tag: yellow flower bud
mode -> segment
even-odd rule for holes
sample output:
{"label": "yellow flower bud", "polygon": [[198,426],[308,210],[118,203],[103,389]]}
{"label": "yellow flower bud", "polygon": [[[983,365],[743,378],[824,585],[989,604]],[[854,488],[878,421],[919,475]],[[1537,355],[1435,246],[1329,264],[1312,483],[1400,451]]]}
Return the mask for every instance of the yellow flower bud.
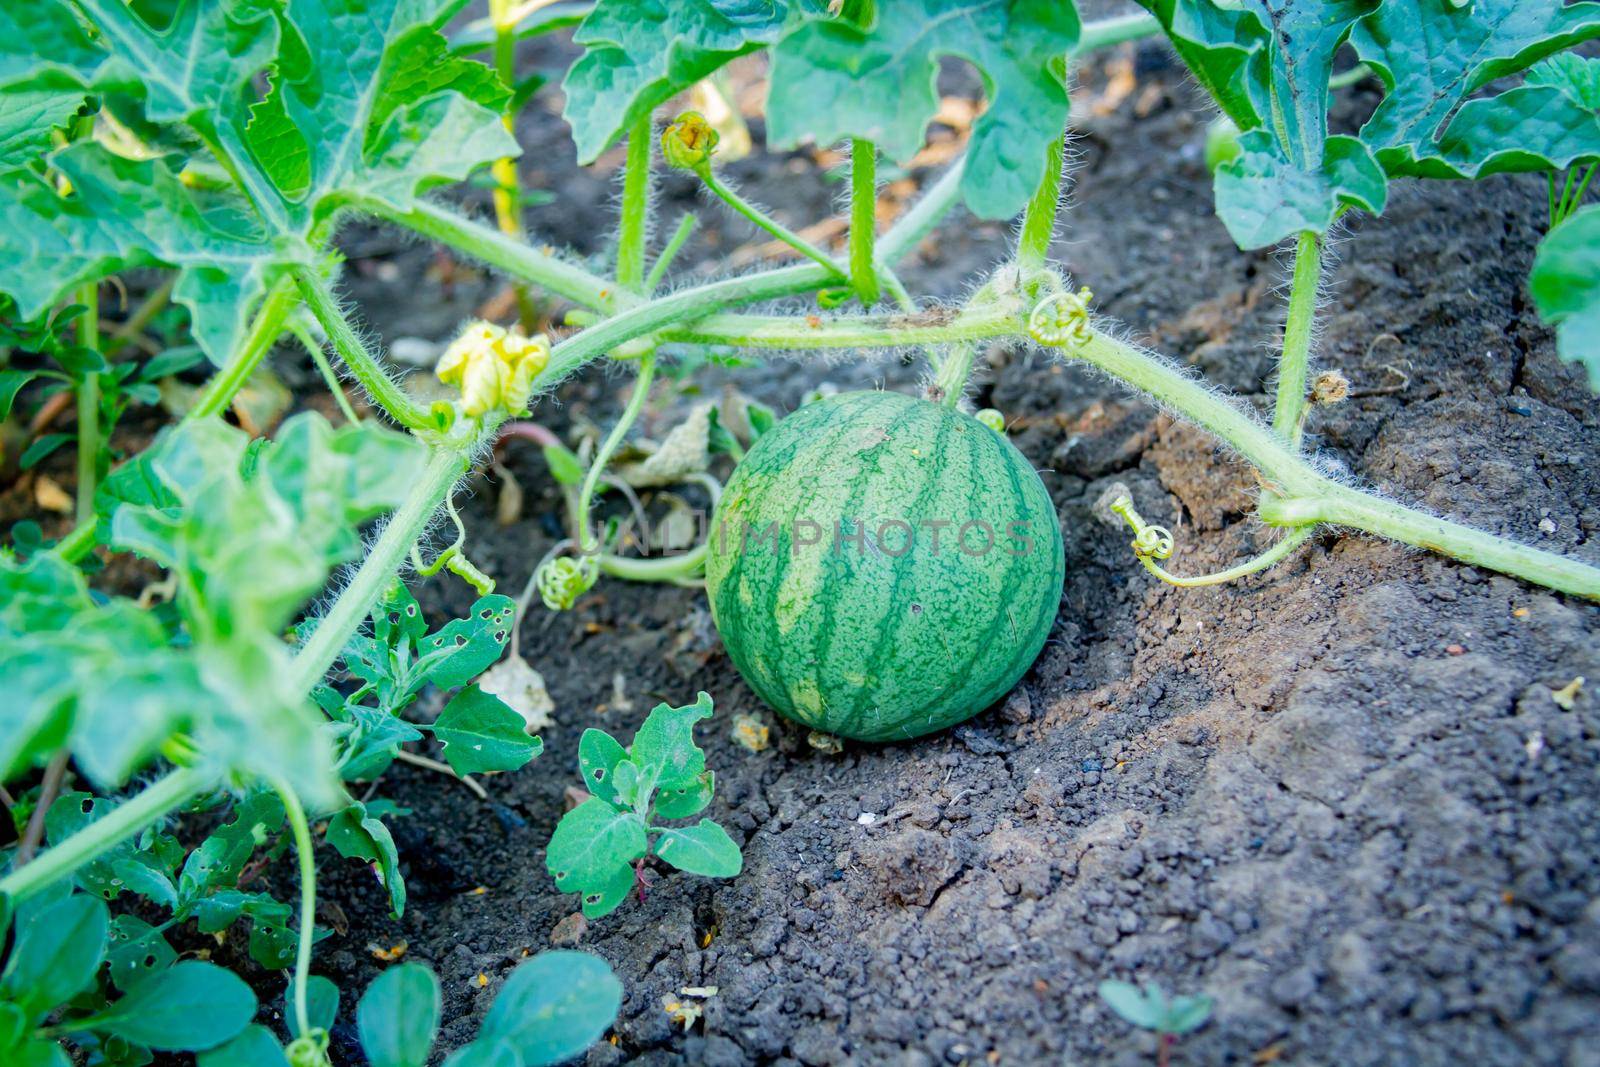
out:
{"label": "yellow flower bud", "polygon": [[680,115],[678,119],[667,127],[661,136],[661,146],[664,160],[671,166],[684,169],[697,170],[709,164],[709,160],[720,139],[718,132],[699,112],[689,111]]}
{"label": "yellow flower bud", "polygon": [[480,321],[471,324],[441,357],[435,373],[443,383],[457,387],[462,395],[462,412],[475,418],[495,409],[517,414],[528,406],[534,378],[549,364],[550,348],[547,337],[541,334],[529,339],[494,324]]}

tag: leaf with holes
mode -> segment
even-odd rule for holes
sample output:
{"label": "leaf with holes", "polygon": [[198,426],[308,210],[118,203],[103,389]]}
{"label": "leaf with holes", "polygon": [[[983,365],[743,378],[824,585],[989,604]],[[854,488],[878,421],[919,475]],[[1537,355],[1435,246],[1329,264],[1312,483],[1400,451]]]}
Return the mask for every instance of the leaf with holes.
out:
{"label": "leaf with holes", "polygon": [[469,685],[452,699],[430,729],[444,745],[444,757],[458,775],[520,769],[542,752],[542,740],[527,735],[525,719],[498,698],[483,692],[475,685]]}

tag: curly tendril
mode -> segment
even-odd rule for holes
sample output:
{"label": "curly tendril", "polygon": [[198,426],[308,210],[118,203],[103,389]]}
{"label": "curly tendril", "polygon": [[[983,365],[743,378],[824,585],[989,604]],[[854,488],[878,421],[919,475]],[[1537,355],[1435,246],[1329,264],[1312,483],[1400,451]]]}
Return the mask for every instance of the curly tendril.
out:
{"label": "curly tendril", "polygon": [[1163,560],[1170,558],[1175,546],[1173,535],[1164,527],[1148,524],[1135,509],[1131,497],[1122,494],[1110,503],[1109,510],[1123,519],[1135,533],[1131,545],[1136,556],[1142,560],[1148,559]]}
{"label": "curly tendril", "polygon": [[547,608],[554,611],[569,610],[584,593],[594,586],[599,576],[599,564],[594,556],[571,557],[561,556],[547,561],[541,565],[536,575],[536,583],[541,599]]}
{"label": "curly tendril", "polygon": [[1081,347],[1091,339],[1089,303],[1093,298],[1091,290],[1085,286],[1075,293],[1067,291],[1057,292],[1040,301],[1030,314],[1027,326],[1028,335],[1038,343],[1052,347]]}

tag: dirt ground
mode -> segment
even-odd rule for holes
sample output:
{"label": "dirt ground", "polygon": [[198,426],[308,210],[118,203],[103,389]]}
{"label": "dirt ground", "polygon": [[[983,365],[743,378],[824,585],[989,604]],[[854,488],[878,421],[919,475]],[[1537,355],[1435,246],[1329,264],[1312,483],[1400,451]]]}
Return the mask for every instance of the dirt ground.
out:
{"label": "dirt ground", "polygon": [[[1103,978],[1135,979],[1217,999],[1213,1020],[1178,1045],[1175,1063],[1600,1065],[1600,608],[1369,537],[1324,534],[1273,571],[1219,588],[1183,592],[1154,582],[1089,507],[1111,480],[1126,482],[1145,516],[1172,526],[1183,573],[1227,567],[1268,542],[1250,513],[1251,475],[1206,439],[1090,371],[1005,345],[990,350],[977,402],[999,408],[1056,501],[1066,540],[1067,578],[1056,628],[1041,658],[1008,700],[959,729],[916,742],[823,753],[757,703],[724,656],[699,591],[604,581],[570,613],[533,615],[520,651],[545,674],[558,709],[542,758],[520,773],[488,779],[493,805],[438,776],[397,765],[379,790],[413,810],[395,824],[412,902],[398,923],[363,867],[324,855],[324,921],[340,929],[318,947],[317,968],[346,990],[334,1053],[354,1065],[353,1000],[383,966],[369,950],[399,943],[439,971],[446,993],[442,1052],[469,1039],[506,973],[576,908],[545,873],[543,847],[574,784],[578,735],[593,724],[628,738],[653,703],[713,693],[718,713],[700,731],[719,785],[711,812],[744,846],[745,874],[728,882],[664,872],[648,899],[591,924],[581,946],[609,959],[627,989],[614,1043],[590,1051],[589,1064],[1149,1064],[1154,1042],[1113,1016],[1095,994]],[[1546,207],[1543,179],[1497,179],[1477,186],[1398,184],[1384,218],[1356,220],[1335,244],[1323,309],[1320,362],[1349,376],[1353,398],[1314,419],[1313,446],[1364,484],[1508,536],[1600,563],[1600,407],[1526,305],[1525,280]],[[1281,317],[1283,262],[1237,251],[1212,213],[1197,94],[1157,43],[1092,63],[1057,257],[1128,330],[1260,405]],[[348,233],[353,299],[383,338],[444,338],[500,284],[458,267],[447,287],[415,280],[440,265],[428,247],[365,228]],[[523,128],[525,179],[558,195],[527,213],[533,230],[584,255],[605,255],[616,166],[578,171],[548,89]],[[468,508],[471,556],[514,593],[559,533],[559,505],[535,448],[511,445],[509,465],[529,495],[520,522],[495,525],[495,484],[481,478]],[[956,217],[902,271],[913,292],[955,299],[1007,253],[1008,227]],[[887,356],[849,365],[790,362],[708,374],[786,410],[816,383],[916,389],[920,369]],[[732,168],[749,193],[795,224],[825,216],[840,192],[809,154],[759,158]],[[557,431],[613,417],[627,379],[592,370],[536,415]],[[672,177],[660,198],[662,218],[693,207],[707,223],[685,262],[714,264],[753,237]],[[685,986],[718,987],[687,1033],[661,1007]],[[731,720],[746,711],[774,726],[774,746],[756,755],[733,742]],[[693,399],[664,386],[644,430],[658,437]],[[464,610],[471,590],[438,578],[423,587],[431,611]],[[1569,710],[1551,695],[1580,674],[1591,682]],[[1358,87],[1338,112],[1355,122],[1376,97]],[[281,890],[294,884],[286,862],[270,875]]]}

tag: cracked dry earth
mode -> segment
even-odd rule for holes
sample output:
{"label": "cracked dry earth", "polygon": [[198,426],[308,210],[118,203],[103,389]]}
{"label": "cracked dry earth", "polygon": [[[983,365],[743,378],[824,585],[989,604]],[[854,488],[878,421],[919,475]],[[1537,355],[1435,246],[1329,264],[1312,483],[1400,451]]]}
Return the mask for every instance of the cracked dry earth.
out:
{"label": "cracked dry earth", "polygon": [[[380,968],[366,948],[405,940],[446,984],[444,1049],[468,1040],[507,970],[576,908],[545,875],[543,849],[574,777],[576,739],[591,724],[628,737],[654,701],[712,692],[719,710],[700,732],[719,782],[711,813],[743,843],[746,873],[731,882],[664,874],[649,897],[591,925],[582,945],[612,962],[628,991],[614,1041],[589,1052],[590,1064],[1143,1064],[1155,1046],[1111,1014],[1095,993],[1103,978],[1139,979],[1216,997],[1213,1020],[1178,1045],[1175,1063],[1600,1065],[1600,608],[1369,537],[1319,536],[1279,568],[1225,587],[1182,592],[1156,584],[1089,507],[1109,481],[1126,482],[1144,515],[1175,530],[1181,572],[1219,569],[1265,546],[1269,535],[1249,517],[1251,473],[1209,441],[1091,372],[1000,346],[976,398],[1001,410],[1056,501],[1066,538],[1067,578],[1055,631],[1039,661],[1010,698],[959,729],[913,743],[821,753],[759,706],[720,650],[700,592],[605,582],[572,613],[532,619],[521,651],[544,672],[559,710],[543,757],[525,772],[490,780],[497,807],[427,774],[398,766],[382,788],[414,811],[396,825],[414,904],[394,923],[362,870],[323,859],[340,931],[319,949],[319,966],[347,991],[335,1045],[359,1063],[347,1036],[354,996]],[[1498,179],[1479,185],[1398,186],[1384,219],[1358,221],[1335,247],[1319,359],[1351,378],[1353,398],[1315,416],[1313,444],[1364,484],[1497,532],[1600,563],[1600,409],[1526,306],[1523,286],[1545,205],[1538,180]],[[1235,250],[1216,218],[1199,152],[1205,115],[1162,48],[1137,52],[1138,91],[1084,119],[1057,256],[1130,331],[1261,406],[1279,321],[1282,263]],[[511,466],[530,493],[522,522],[496,528],[490,481],[471,504],[473,556],[515,589],[552,541],[557,503],[535,454],[515,452]],[[919,251],[904,273],[915,290],[947,296],[1005,254],[1006,228],[962,221]],[[842,385],[915,388],[917,371],[892,360],[846,368],[779,362],[733,375],[744,390],[787,409],[822,376]],[[587,219],[542,208],[529,217],[584,252],[600,251],[607,180],[561,167],[561,126],[545,118],[547,181],[596,207]],[[744,185],[793,222],[825,212],[833,191],[804,156],[741,164]],[[426,304],[376,273],[356,293],[384,335],[425,328]],[[551,424],[612,417],[625,380],[593,373],[567,390]],[[661,1002],[687,985],[718,987],[691,1031],[673,1025]],[[733,743],[730,720],[740,711],[767,715],[775,745],[755,755]],[[486,283],[432,309],[442,335]],[[711,227],[697,253],[706,260],[749,235]],[[471,592],[435,581],[431,608],[463,610]],[[398,245],[369,253],[420,271],[429,251]],[[1592,681],[1568,708],[1551,695],[1580,674]],[[691,207],[688,187],[669,181],[664,206]],[[1342,108],[1348,122],[1374,103],[1358,91]],[[646,426],[658,438],[692,397]]]}

